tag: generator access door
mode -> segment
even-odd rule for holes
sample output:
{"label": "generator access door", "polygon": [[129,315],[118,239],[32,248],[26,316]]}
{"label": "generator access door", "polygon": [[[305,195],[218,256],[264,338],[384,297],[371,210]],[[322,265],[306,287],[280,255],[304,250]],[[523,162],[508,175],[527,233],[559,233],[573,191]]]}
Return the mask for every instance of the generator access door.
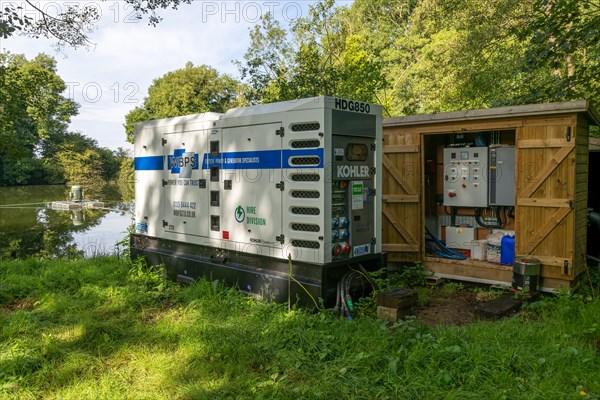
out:
{"label": "generator access door", "polygon": [[202,167],[203,158],[207,144],[208,131],[204,130],[190,132],[167,134],[163,135],[163,153],[166,163],[163,179],[160,186],[164,195],[163,226],[166,232],[179,233],[191,236],[208,236],[209,224],[207,218],[206,206],[208,202],[208,192],[206,182]]}
{"label": "generator access door", "polygon": [[279,184],[282,180],[281,164],[282,154],[281,148],[282,139],[278,132],[281,128],[281,122],[222,128],[222,184],[221,188],[222,208],[222,238],[240,243],[244,252],[264,254],[264,247],[278,247],[282,245],[279,240],[282,233],[282,188]]}

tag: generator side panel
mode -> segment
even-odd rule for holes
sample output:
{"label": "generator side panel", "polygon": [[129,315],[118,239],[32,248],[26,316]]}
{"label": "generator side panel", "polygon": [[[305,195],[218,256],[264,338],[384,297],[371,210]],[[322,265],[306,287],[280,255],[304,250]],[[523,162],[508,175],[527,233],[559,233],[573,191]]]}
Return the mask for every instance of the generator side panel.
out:
{"label": "generator side panel", "polygon": [[264,115],[252,121],[240,121],[244,123],[253,122],[248,125],[222,127],[222,139],[220,145],[220,166],[212,166],[218,169],[219,182],[211,182],[211,195],[219,199],[220,209],[214,208],[215,213],[210,217],[220,219],[220,225],[215,237],[222,240],[225,247],[234,248],[244,253],[257,254],[270,257],[281,257],[281,245],[280,237],[282,229],[281,214],[282,192],[278,186],[281,179],[281,137],[276,132],[282,127],[279,121],[272,122],[272,115]]}
{"label": "generator side panel", "polygon": [[161,143],[163,130],[159,127],[136,128],[135,134],[134,147],[135,205],[135,232],[141,234],[160,238],[164,238],[164,230],[162,224],[163,219],[164,201],[161,184],[163,177],[165,162]]}
{"label": "generator side panel", "polygon": [[207,141],[208,129],[199,129],[180,133],[172,133],[164,134],[161,140],[165,164],[162,179],[153,183],[161,188],[162,202],[163,206],[161,223],[164,237],[168,239],[189,241],[194,242],[207,237],[210,230],[209,209],[209,199],[206,179],[202,165],[207,153]]}
{"label": "generator side panel", "polygon": [[282,234],[285,243],[282,252],[283,259],[290,255],[292,259],[313,264],[322,264],[326,262],[325,255],[328,250],[326,237],[328,232],[325,205],[327,194],[325,188],[327,177],[325,172],[326,164],[325,150],[328,136],[325,117],[325,103],[317,102],[314,109],[302,110],[281,114],[282,125],[284,132],[282,139],[282,177],[280,185],[282,196]]}

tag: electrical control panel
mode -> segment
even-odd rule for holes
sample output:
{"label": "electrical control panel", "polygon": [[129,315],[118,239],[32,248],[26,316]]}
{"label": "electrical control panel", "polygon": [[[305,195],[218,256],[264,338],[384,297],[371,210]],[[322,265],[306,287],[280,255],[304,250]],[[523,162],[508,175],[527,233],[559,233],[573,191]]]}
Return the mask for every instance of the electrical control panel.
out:
{"label": "electrical control panel", "polygon": [[489,206],[515,206],[515,147],[511,146],[490,146],[489,151]]}
{"label": "electrical control panel", "polygon": [[467,207],[488,207],[488,178],[487,174],[488,168],[488,147],[444,148],[444,206]]}

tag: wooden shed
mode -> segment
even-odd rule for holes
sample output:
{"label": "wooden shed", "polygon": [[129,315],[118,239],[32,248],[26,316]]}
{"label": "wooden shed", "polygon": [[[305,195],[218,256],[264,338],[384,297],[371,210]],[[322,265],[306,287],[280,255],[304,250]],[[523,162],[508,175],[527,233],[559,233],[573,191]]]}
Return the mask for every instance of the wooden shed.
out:
{"label": "wooden shed", "polygon": [[[389,263],[396,263],[420,261],[431,271],[442,277],[487,283],[511,283],[513,266],[473,257],[472,249],[454,249],[468,257],[464,260],[447,258],[427,250],[428,232],[433,232],[444,242],[444,232],[469,232],[472,246],[484,241],[497,231],[514,236],[514,256],[531,256],[541,261],[541,289],[547,291],[563,286],[575,286],[577,277],[585,270],[589,167],[589,125],[599,125],[600,117],[587,101],[576,101],[388,118],[383,122],[383,249],[388,252]],[[514,192],[512,206],[480,208],[446,206],[449,168],[455,172],[460,156],[449,166],[447,158],[473,146],[483,146],[512,148],[514,159],[510,184]],[[488,224],[480,225],[481,215],[495,212],[502,229],[491,229]],[[473,171],[479,171],[464,156],[465,171],[473,172],[462,186],[479,185],[468,181],[477,178]],[[488,171],[493,167],[486,161],[481,169]],[[457,229],[448,231],[448,225]],[[448,152],[449,147],[457,150]]]}

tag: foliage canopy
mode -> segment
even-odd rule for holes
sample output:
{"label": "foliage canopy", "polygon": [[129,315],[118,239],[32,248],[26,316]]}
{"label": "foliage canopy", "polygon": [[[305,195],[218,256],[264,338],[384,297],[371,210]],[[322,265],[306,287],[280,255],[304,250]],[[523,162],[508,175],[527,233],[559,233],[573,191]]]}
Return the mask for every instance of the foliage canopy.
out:
{"label": "foliage canopy", "polygon": [[213,68],[205,65],[195,66],[189,61],[184,68],[169,72],[154,81],[148,90],[149,94],[144,100],[143,105],[137,107],[126,115],[126,122],[125,127],[128,141],[133,142],[133,131],[135,123],[153,119],[166,118],[189,114],[207,112],[224,112],[230,108],[245,105],[245,100],[241,92],[241,86],[238,81],[225,74],[220,74]]}

